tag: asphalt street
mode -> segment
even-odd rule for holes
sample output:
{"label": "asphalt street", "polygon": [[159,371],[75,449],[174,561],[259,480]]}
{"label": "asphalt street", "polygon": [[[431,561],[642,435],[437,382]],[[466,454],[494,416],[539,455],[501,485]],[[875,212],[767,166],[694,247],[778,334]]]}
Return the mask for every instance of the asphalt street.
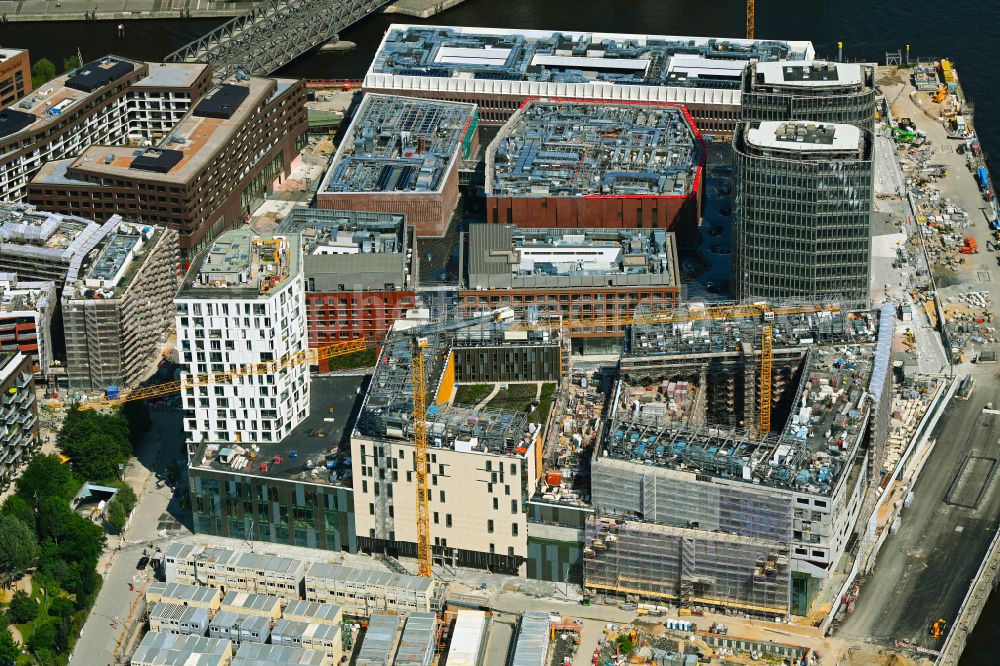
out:
{"label": "asphalt street", "polygon": [[[91,666],[115,663],[114,651],[126,627],[129,612],[137,598],[152,579],[153,570],[137,571],[136,565],[147,542],[165,543],[165,538],[191,533],[176,517],[181,516],[180,499],[163,481],[163,473],[183,455],[181,449],[180,412],[153,412],[154,427],[137,453],[137,459],[131,463],[133,474],[143,474],[146,493],[137,492],[139,499],[120,550],[114,551],[119,541],[118,537],[109,538],[109,548],[99,567],[99,573],[104,574],[104,567],[110,564],[97,600],[71,656],[70,666]],[[130,582],[135,589],[129,589]]]}
{"label": "asphalt street", "polygon": [[996,458],[1000,449],[1000,415],[982,414],[986,401],[1000,402],[1000,396],[995,377],[988,388],[977,388],[969,401],[954,401],[948,406],[933,435],[937,442],[914,488],[914,503],[902,512],[902,522],[897,534],[888,536],[877,561],[873,575],[862,589],[855,611],[837,632],[839,638],[869,639],[887,645],[904,640],[932,649],[938,646],[929,635],[929,626],[940,617],[951,621],[955,616],[994,535],[1000,513],[1000,492],[996,476],[983,473],[983,465],[965,463],[972,452]]}

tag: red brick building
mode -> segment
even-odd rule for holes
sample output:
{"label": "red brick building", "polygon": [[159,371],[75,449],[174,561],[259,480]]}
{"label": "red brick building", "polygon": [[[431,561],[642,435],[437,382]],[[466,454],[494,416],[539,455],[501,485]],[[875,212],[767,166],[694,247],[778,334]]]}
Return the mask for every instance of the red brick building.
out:
{"label": "red brick building", "polygon": [[685,107],[664,103],[610,103],[581,100],[528,100],[487,147],[486,164],[487,223],[512,224],[522,228],[617,228],[660,229],[675,232],[681,244],[694,244],[701,215],[705,152],[700,133]]}
{"label": "red brick building", "polygon": [[[417,258],[414,230],[400,214],[296,208],[279,228],[280,233],[300,233],[303,243],[303,268],[306,291],[306,311],[310,347],[319,347],[360,337],[381,341],[395,321],[415,305],[415,284],[417,277]],[[324,361],[320,363],[320,371],[329,371],[329,364]]]}

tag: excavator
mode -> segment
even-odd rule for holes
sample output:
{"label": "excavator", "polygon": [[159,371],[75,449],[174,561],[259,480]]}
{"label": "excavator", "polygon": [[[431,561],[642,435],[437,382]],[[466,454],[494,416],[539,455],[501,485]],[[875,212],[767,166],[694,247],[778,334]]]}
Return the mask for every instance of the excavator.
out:
{"label": "excavator", "polygon": [[939,618],[938,620],[931,625],[929,632],[931,637],[936,640],[940,639],[942,637],[947,626],[947,621]]}

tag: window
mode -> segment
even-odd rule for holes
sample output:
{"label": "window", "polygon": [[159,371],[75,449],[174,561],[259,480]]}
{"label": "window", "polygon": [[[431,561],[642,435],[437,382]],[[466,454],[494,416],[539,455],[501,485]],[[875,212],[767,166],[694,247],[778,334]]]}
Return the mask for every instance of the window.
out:
{"label": "window", "polygon": [[512,498],[511,503],[511,512],[512,514],[516,514],[518,513],[517,504],[517,500]]}
{"label": "window", "polygon": [[446,514],[446,527],[451,528],[453,523],[452,522],[452,515],[450,514]]}
{"label": "window", "polygon": [[518,525],[517,523],[513,523],[512,526],[512,531],[511,529],[512,536],[517,537],[519,532]]}
{"label": "window", "polygon": [[493,533],[494,531],[494,521],[490,518],[487,522],[487,529],[488,533]]}
{"label": "window", "polygon": [[498,498],[494,497],[493,500],[493,508],[494,510],[498,510],[499,506],[499,502]]}
{"label": "window", "polygon": [[446,495],[444,490],[440,490],[439,493],[439,498],[440,502],[444,503],[446,500]]}
{"label": "window", "polygon": [[433,516],[433,523],[435,524],[439,524],[439,513],[434,511]]}
{"label": "window", "polygon": [[370,515],[375,515],[375,507],[374,503],[370,503],[369,506],[370,511]]}

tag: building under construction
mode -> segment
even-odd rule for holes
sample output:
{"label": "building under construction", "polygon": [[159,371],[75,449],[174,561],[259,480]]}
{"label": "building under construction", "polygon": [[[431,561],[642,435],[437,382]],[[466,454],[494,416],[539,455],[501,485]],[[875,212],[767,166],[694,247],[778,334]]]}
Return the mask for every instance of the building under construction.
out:
{"label": "building under construction", "polygon": [[519,227],[580,228],[654,228],[676,232],[682,243],[694,243],[700,218],[702,180],[705,152],[701,136],[687,110],[679,105],[647,103],[611,104],[603,102],[533,100],[525,104],[498,133],[486,152],[487,222],[513,224]]}
{"label": "building under construction", "polygon": [[[436,563],[481,568],[517,575],[525,574],[527,555],[527,502],[540,476],[543,425],[526,410],[489,404],[489,395],[478,405],[462,406],[454,400],[461,384],[530,383],[533,388],[541,382],[559,382],[563,351],[557,339],[545,332],[510,331],[500,322],[481,324],[473,320],[419,329],[425,372],[429,503],[433,557]],[[351,438],[355,525],[359,550],[409,556],[416,555],[416,486],[413,409],[414,336],[397,331],[390,333],[380,357]],[[400,320],[396,326],[413,325],[413,320]]]}
{"label": "building under construction", "polygon": [[460,160],[471,158],[478,150],[478,117],[475,105],[386,95],[365,95],[342,141],[317,195],[317,205],[321,208],[405,214],[420,236],[444,236],[458,201],[458,172]]}
{"label": "building under construction", "polygon": [[177,232],[168,228],[120,222],[83,262],[70,267],[62,296],[62,305],[69,387],[74,389],[103,390],[110,386],[135,386],[150,374],[172,327],[174,311],[173,299],[178,287],[176,272],[179,259]]}
{"label": "building under construction", "polygon": [[772,432],[756,433],[763,327],[759,318],[713,319],[632,327],[631,350],[623,356],[606,438],[597,446],[592,465],[592,502],[602,517],[589,520],[583,561],[587,588],[679,602],[737,608],[766,615],[805,614],[821,580],[831,576],[852,535],[867,492],[878,482],[890,395],[886,389],[894,319],[891,307],[882,312],[843,313],[830,311],[776,317],[773,323]]}
{"label": "building under construction", "polygon": [[697,37],[411,25],[392,25],[386,33],[363,83],[366,92],[379,92],[476,103],[484,123],[498,125],[508,120],[527,98],[595,99],[605,101],[667,102],[683,104],[690,110],[704,133],[731,134],[739,115],[741,70],[750,61],[809,60],[816,56],[811,42],[731,39]]}
{"label": "building under construction", "polygon": [[750,63],[743,74],[741,109],[741,121],[805,121],[852,124],[872,130],[876,108],[875,64],[815,61],[777,61]]}

